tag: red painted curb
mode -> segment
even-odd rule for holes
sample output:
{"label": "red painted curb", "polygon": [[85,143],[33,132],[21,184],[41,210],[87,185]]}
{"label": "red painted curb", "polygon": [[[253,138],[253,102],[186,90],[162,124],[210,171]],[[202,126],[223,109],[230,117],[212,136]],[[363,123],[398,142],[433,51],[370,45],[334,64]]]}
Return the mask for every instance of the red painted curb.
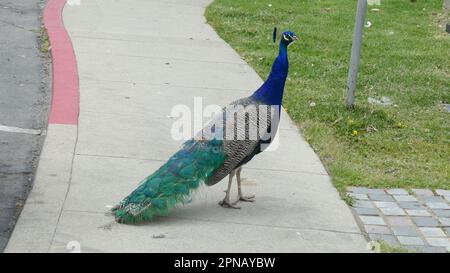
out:
{"label": "red painted curb", "polygon": [[79,113],[79,82],[76,58],[73,48],[71,40],[64,26],[62,18],[62,12],[67,0],[49,0],[44,11],[44,24],[49,37],[51,48],[52,61],[53,79],[52,87],[53,91],[51,111],[49,117],[49,124],[60,124],[77,125]]}

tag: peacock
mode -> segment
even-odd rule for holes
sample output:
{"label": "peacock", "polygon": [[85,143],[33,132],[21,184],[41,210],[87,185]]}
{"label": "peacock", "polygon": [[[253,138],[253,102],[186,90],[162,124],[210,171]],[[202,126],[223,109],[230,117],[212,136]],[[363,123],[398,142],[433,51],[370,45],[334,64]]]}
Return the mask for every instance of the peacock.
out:
{"label": "peacock", "polygon": [[[286,31],[282,33],[279,45],[279,53],[272,66],[271,71],[266,81],[251,96],[237,100],[222,109],[222,113],[217,115],[199,132],[191,139],[185,142],[180,149],[163,165],[155,172],[143,180],[135,190],[111,210],[117,222],[132,224],[152,220],[157,216],[167,215],[170,209],[178,205],[190,202],[192,191],[198,188],[201,183],[211,186],[219,182],[228,175],[228,184],[224,199],[220,201],[219,205],[225,208],[238,208],[237,202],[253,202],[255,196],[245,196],[241,189],[241,174],[242,166],[247,163],[256,155],[262,152],[271,142],[277,129],[285,84],[288,73],[288,46],[299,38],[291,31]],[[229,197],[234,175],[236,177],[238,189],[238,200],[232,204]],[[276,27],[274,33],[274,42],[276,38]]]}

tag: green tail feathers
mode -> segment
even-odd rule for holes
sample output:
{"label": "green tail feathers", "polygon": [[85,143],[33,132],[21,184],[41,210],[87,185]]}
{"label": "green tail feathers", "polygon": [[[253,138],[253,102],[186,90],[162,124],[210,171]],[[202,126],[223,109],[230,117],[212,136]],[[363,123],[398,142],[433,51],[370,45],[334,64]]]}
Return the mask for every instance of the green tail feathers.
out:
{"label": "green tail feathers", "polygon": [[121,223],[135,223],[152,220],[155,216],[167,214],[169,209],[177,205],[186,203],[189,199],[191,191],[197,189],[201,182],[205,182],[224,161],[225,155],[222,149],[222,141],[217,140],[205,141],[198,141],[190,140],[185,143],[180,151],[174,155],[162,166],[158,170],[148,177],[128,196],[123,200],[113,210],[116,220]]}

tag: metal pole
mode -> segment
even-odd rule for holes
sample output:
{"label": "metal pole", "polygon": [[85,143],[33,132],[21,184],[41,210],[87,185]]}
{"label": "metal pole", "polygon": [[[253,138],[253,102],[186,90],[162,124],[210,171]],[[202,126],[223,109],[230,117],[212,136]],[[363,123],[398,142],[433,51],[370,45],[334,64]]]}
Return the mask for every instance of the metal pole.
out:
{"label": "metal pole", "polygon": [[444,0],[443,6],[445,10],[446,9],[450,10],[450,0]]}
{"label": "metal pole", "polygon": [[349,68],[347,85],[348,91],[346,103],[348,107],[352,108],[354,106],[356,85],[358,69],[360,60],[360,54],[364,24],[365,20],[367,4],[367,0],[358,0],[357,12],[356,16],[354,33],[352,46],[352,50],[350,64]]}

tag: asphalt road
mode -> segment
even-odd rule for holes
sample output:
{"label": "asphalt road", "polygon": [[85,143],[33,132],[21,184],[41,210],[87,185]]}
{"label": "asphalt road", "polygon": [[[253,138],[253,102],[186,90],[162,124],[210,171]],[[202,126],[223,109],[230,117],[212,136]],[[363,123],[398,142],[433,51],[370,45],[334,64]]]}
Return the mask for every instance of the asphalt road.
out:
{"label": "asphalt road", "polygon": [[[50,98],[48,62],[48,56],[40,52],[39,38],[42,9],[46,1],[42,0],[0,0],[0,253],[3,250],[14,227],[15,221],[21,210],[31,187],[39,156],[44,138]],[[23,131],[16,128],[42,130],[44,134],[27,130]]]}

